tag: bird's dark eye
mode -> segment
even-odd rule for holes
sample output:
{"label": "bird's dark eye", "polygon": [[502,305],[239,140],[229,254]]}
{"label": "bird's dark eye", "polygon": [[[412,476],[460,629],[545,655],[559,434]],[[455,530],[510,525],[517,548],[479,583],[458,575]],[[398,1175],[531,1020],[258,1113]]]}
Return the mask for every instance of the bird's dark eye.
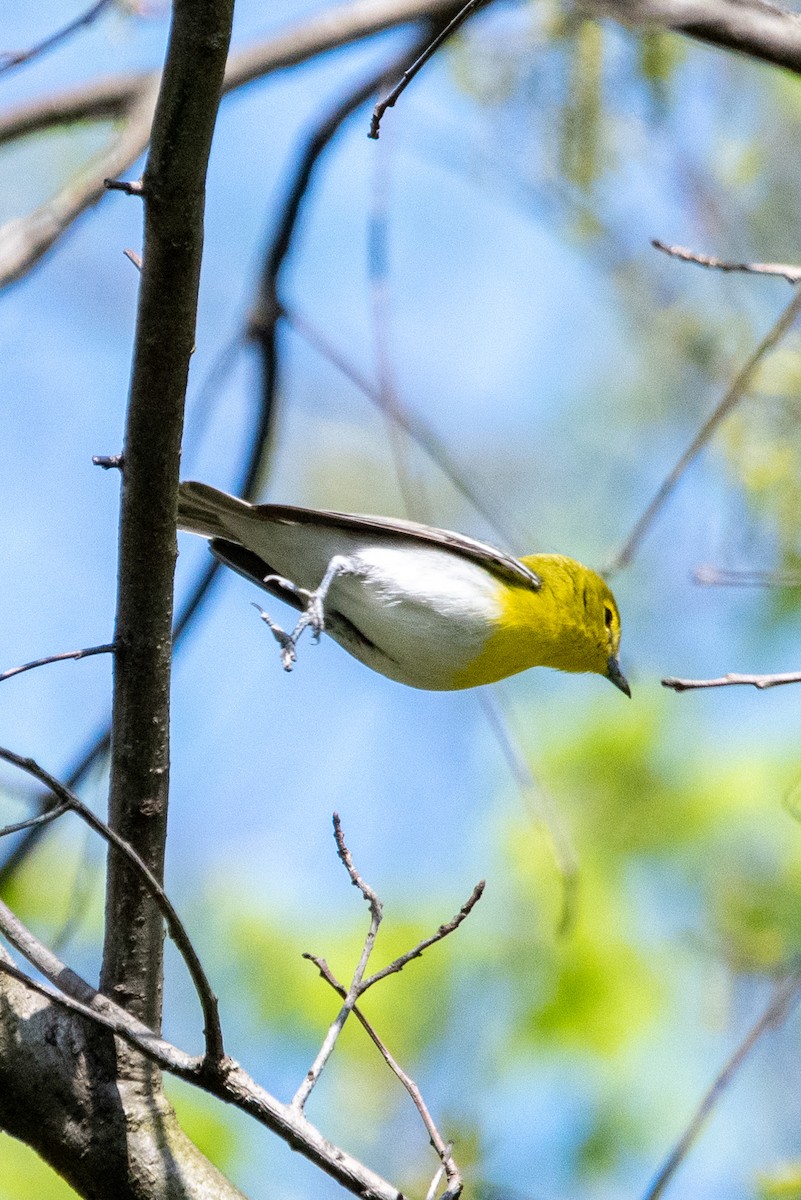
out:
{"label": "bird's dark eye", "polygon": [[609,606],[605,606],[604,610],[605,618],[605,624],[608,629],[612,627],[613,621],[613,611]]}

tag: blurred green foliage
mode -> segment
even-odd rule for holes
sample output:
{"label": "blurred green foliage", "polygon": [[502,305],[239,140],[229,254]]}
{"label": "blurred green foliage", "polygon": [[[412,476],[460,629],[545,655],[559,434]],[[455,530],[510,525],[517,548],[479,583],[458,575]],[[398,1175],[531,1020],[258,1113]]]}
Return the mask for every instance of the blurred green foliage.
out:
{"label": "blurred green foliage", "polygon": [[0,1132],[0,1200],[18,1200],[22,1197],[34,1197],[38,1200],[70,1200],[78,1194],[59,1176],[30,1148]]}

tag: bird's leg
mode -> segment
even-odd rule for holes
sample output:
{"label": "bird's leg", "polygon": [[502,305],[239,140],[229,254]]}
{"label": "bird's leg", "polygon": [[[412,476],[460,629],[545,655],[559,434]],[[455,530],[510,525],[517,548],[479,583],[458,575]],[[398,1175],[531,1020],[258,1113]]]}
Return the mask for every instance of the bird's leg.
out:
{"label": "bird's leg", "polygon": [[259,612],[281,647],[281,660],[285,670],[290,671],[296,658],[296,645],[299,637],[307,626],[311,626],[314,640],[318,642],[325,627],[324,603],[333,581],[339,576],[347,573],[353,569],[353,561],[345,556],[338,555],[333,557],[329,562],[322,580],[315,590],[303,588],[286,578],[273,573],[264,578],[263,583],[271,583],[290,592],[299,600],[304,602],[305,606],[297,623],[291,634],[287,633],[259,608]]}
{"label": "bird's leg", "polygon": [[257,609],[262,619],[266,624],[281,647],[281,661],[285,670],[290,671],[297,656],[292,636],[288,634],[272,620],[268,613],[254,602],[253,606]]}

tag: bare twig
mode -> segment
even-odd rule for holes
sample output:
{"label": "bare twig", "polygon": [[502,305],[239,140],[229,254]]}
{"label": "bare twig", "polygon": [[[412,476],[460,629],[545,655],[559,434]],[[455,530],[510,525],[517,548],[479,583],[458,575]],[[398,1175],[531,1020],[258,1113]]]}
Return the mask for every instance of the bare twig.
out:
{"label": "bare twig", "polygon": [[371,919],[360,957],[341,1009],[330,1026],[319,1052],[292,1100],[292,1107],[301,1112],[318,1080],[335,1046],[340,1033],[358,997],[364,989],[362,982],[369,958],[372,952],[382,916],[382,905],[375,892],[363,879],[354,866],[351,855],[345,843],[339,817],[336,812],[333,817],[334,833],[338,854],[354,885],[360,890],[370,907]]}
{"label": "bare twig", "polygon": [[363,981],[359,994],[363,993],[386,977],[401,971],[413,960],[420,957],[429,948],[455,931],[467,917],[483,894],[486,885],[484,879],[476,885],[468,899],[452,919],[439,927],[433,935],[420,941],[413,949],[398,957],[389,964]]}
{"label": "bare twig", "polygon": [[111,643],[45,657],[13,668],[0,673],[0,683],[15,676],[36,668],[53,663],[70,660],[79,660],[86,657],[103,654],[113,653],[115,644]]}
{"label": "bare twig", "polygon": [[646,534],[670,497],[686,470],[705,447],[726,417],[733,411],[745,396],[762,361],[790,330],[801,311],[801,287],[796,287],[794,296],[738,373],[719,403],[701,427],[660,486],[654,497],[638,520],[609,568],[610,572],[621,569],[631,562]]}
{"label": "bare twig", "polygon": [[41,56],[65,41],[74,33],[92,24],[115,0],[96,0],[88,9],[63,27],[24,51],[12,52],[0,52],[0,74]]}
{"label": "bare twig", "polygon": [[[426,1200],[435,1200],[443,1176],[446,1172],[445,1163],[441,1163],[434,1175],[426,1195]],[[453,1200],[460,1195],[463,1187],[461,1179],[459,1177],[457,1189],[450,1187],[439,1200]]]}
{"label": "bare twig", "polygon": [[391,349],[391,298],[389,232],[390,167],[392,144],[374,157],[373,181],[368,230],[368,276],[370,295],[378,406],[386,425],[390,453],[406,516],[414,520],[425,522],[428,517],[428,506],[422,479],[413,478],[406,437],[397,418],[401,407]]}
{"label": "bare twig", "polygon": [[210,1069],[221,1064],[225,1057],[217,1000],[189,936],[178,915],[160,883],[133,847],[83,804],[77,796],[30,758],[26,758],[0,746],[0,758],[26,772],[50,790],[58,801],[58,806],[37,820],[53,819],[66,809],[73,811],[123,857],[139,876],[164,918],[171,936],[182,956],[195,986],[204,1016],[206,1047],[206,1061]]}
{"label": "bare twig", "polygon": [[443,30],[435,37],[412,63],[386,97],[375,106],[372,116],[368,137],[375,140],[379,139],[380,124],[386,110],[394,106],[400,96],[423,67],[444,42],[458,30],[464,22],[486,0],[468,0]]}
{"label": "bare twig", "polygon": [[662,685],[677,692],[700,689],[742,685],[749,685],[761,690],[783,685],[801,682],[801,671],[781,674],[745,674],[729,673],[721,677],[710,679],[688,679],[669,677],[661,680]]}
{"label": "bare twig", "polygon": [[[448,1177],[448,1195],[458,1196],[462,1189],[461,1176],[452,1157],[452,1146],[445,1141],[437,1128],[418,1086],[399,1064],[358,1005],[354,1005],[352,1011],[388,1065],[410,1096],[421,1118],[434,1148],[440,1159],[441,1167]],[[325,959],[306,953],[303,957],[314,964],[322,976],[344,1001],[348,992],[334,975]]]}
{"label": "bare twig", "polygon": [[119,179],[105,178],[103,181],[104,188],[108,191],[118,191],[130,196],[142,196],[144,191],[143,187],[143,183],[142,179],[130,181]]}
{"label": "bare twig", "polygon": [[797,968],[777,987],[772,999],[763,1013],[753,1025],[723,1068],[702,1100],[686,1129],[645,1194],[644,1200],[659,1200],[694,1143],[705,1122],[738,1071],[765,1032],[781,1025],[786,1018],[791,1007],[797,1001],[801,987],[801,973]]}
{"label": "bare twig", "polygon": [[733,262],[694,252],[685,247],[669,245],[657,239],[652,239],[651,243],[653,247],[673,257],[708,268],[730,273],[732,272],[757,274],[783,278],[792,285],[801,282],[801,267],[787,264]]}
{"label": "bare twig", "polygon": [[54,821],[71,809],[70,804],[60,803],[38,815],[23,821],[0,828],[0,838],[23,831],[41,827]]}
{"label": "bare twig", "polygon": [[338,856],[345,867],[353,885],[359,889],[370,907],[371,913],[378,924],[382,917],[382,905],[376,893],[358,872],[353,862],[351,854],[345,842],[339,814],[335,812],[332,819]]}

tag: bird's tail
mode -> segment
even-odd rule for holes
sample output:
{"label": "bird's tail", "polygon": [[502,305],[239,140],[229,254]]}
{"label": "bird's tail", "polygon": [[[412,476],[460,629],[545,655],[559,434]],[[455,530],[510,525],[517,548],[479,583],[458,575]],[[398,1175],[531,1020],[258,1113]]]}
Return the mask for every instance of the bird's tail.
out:
{"label": "bird's tail", "polygon": [[201,482],[187,481],[179,484],[178,499],[178,527],[182,529],[210,539],[219,538],[234,541],[240,540],[236,529],[241,527],[242,517],[250,514],[252,506],[246,502]]}

